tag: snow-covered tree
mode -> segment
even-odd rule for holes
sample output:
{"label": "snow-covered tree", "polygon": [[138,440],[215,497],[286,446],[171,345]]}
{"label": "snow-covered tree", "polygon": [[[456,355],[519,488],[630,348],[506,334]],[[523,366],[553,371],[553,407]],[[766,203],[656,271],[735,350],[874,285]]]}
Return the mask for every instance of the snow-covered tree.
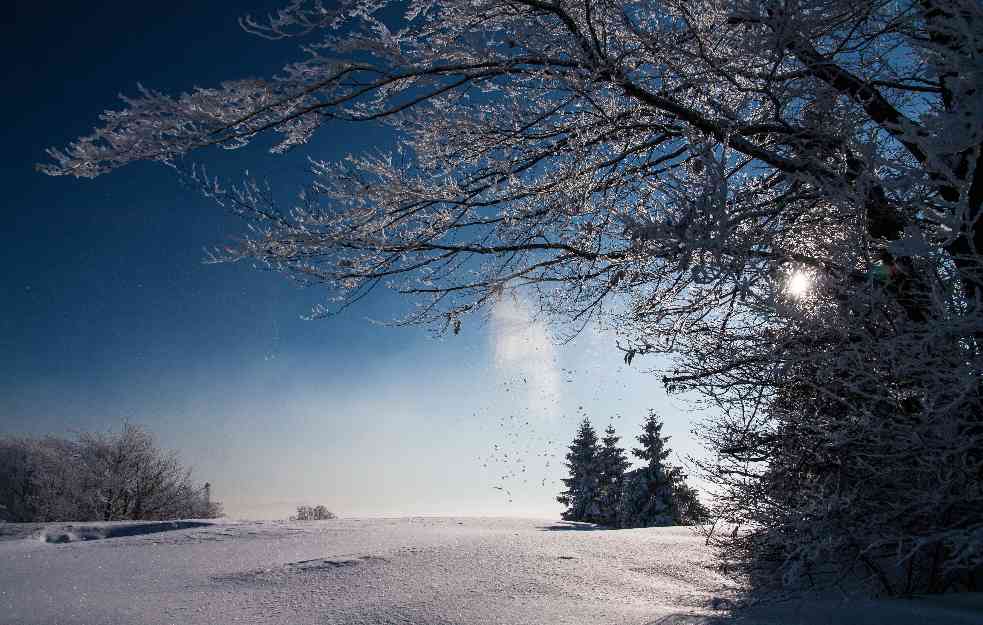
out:
{"label": "snow-covered tree", "polygon": [[[710,535],[723,556],[760,584],[863,584],[878,593],[903,594],[970,589],[979,585],[983,504],[979,399],[979,379],[971,375],[974,357],[958,335],[926,329],[924,322],[894,316],[876,302],[877,292],[865,302],[853,298],[811,318],[807,328],[798,323],[776,331],[765,350],[780,352],[782,366],[771,369],[773,394],[754,411],[736,404],[704,429],[703,436],[720,455],[701,463],[709,480],[718,486],[714,516],[736,523],[739,531]],[[931,324],[947,325],[937,317]]]}
{"label": "snow-covered tree", "polygon": [[0,438],[0,521],[10,521],[15,522],[29,519],[32,515],[31,504],[35,494],[34,488],[35,484],[34,476],[35,472],[31,462],[31,456],[24,441],[12,438]]}
{"label": "snow-covered tree", "polygon": [[[395,151],[314,164],[314,181],[288,211],[256,182],[229,189],[191,169],[204,191],[250,222],[251,235],[216,254],[219,260],[253,259],[309,283],[323,285],[334,297],[322,314],[386,283],[421,304],[409,319],[453,328],[515,288],[537,294],[544,314],[578,327],[595,317],[617,326],[628,363],[639,354],[668,353],[675,359],[662,378],[669,391],[696,390],[719,415],[703,431],[713,459],[703,470],[720,485],[718,511],[745,528],[717,542],[727,557],[786,581],[819,579],[814,570],[863,568],[887,593],[971,587],[983,564],[983,387],[983,167],[978,167],[983,143],[983,8],[977,0],[585,0],[414,0],[405,5],[377,0],[295,0],[266,23],[244,19],[246,29],[269,38],[304,37],[306,56],[270,79],[236,80],[174,97],[144,89],[91,135],[52,155],[46,173],[91,177],[140,159],[171,162],[205,146],[239,147],[269,133],[280,136],[274,152],[300,145],[335,120],[388,124],[398,137]],[[835,537],[825,543],[796,525],[806,521]]]}
{"label": "snow-covered tree", "polygon": [[190,471],[181,465],[176,455],[160,449],[150,433],[134,425],[125,424],[122,431],[114,433],[80,433],[76,439],[49,437],[37,439],[0,437],[0,516],[13,521],[77,521],[148,520],[215,517],[221,515],[221,504],[211,501],[205,489],[197,486],[190,480]]}
{"label": "snow-covered tree", "polygon": [[673,451],[667,445],[670,437],[661,435],[663,423],[656,411],[650,410],[642,429],[642,433],[635,438],[641,446],[631,449],[632,455],[640,460],[648,467],[668,466],[667,460]]}
{"label": "snow-covered tree", "polygon": [[0,438],[0,454],[15,462],[0,469],[0,490],[5,501],[0,501],[7,509],[9,520],[18,522],[83,519],[92,513],[91,498],[87,492],[84,474],[79,465],[78,444],[74,441],[49,436],[40,438]]}
{"label": "snow-covered tree", "polygon": [[602,521],[601,496],[601,477],[599,457],[600,451],[597,434],[587,417],[581,423],[566,456],[566,465],[570,475],[562,480],[566,488],[556,499],[567,508],[562,514],[562,518],[566,520],[597,523]]}
{"label": "snow-covered tree", "polygon": [[640,447],[632,448],[632,455],[644,462],[643,466],[630,472],[625,478],[625,483],[619,508],[620,524],[624,527],[643,527],[682,524],[683,520],[674,498],[675,485],[681,481],[679,470],[667,461],[671,451],[667,444],[670,437],[661,435],[662,423],[655,411],[650,412],[643,426],[643,432],[636,437]]}
{"label": "snow-covered tree", "polygon": [[80,456],[97,501],[97,516],[100,520],[147,519],[172,518],[184,516],[181,509],[190,498],[194,490],[190,480],[190,471],[181,466],[174,452],[165,452],[159,449],[151,433],[126,422],[119,433],[84,433],[80,435]]}
{"label": "snow-covered tree", "polygon": [[331,512],[323,505],[315,506],[298,506],[296,515],[291,516],[289,520],[294,521],[307,521],[330,520],[336,518],[335,514]]}
{"label": "snow-covered tree", "polygon": [[625,454],[625,450],[618,446],[620,438],[611,424],[605,429],[597,455],[597,460],[599,484],[599,498],[598,502],[600,510],[599,523],[609,526],[616,526],[618,522],[618,511],[622,493],[625,473],[630,464]]}

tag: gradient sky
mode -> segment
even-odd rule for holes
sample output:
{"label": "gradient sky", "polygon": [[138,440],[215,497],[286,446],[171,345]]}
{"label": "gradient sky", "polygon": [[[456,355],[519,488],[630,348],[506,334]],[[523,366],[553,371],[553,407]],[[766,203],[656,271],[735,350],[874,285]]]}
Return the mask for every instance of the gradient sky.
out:
{"label": "gradient sky", "polygon": [[[163,166],[142,163],[92,181],[46,177],[32,170],[48,146],[60,146],[92,129],[101,110],[118,107],[117,93],[134,94],[137,82],[168,93],[229,79],[270,74],[297,54],[295,42],[270,42],[242,33],[235,18],[244,13],[263,14],[281,2],[240,2],[232,12],[224,2],[171,2],[165,7],[128,2],[50,4],[17,0],[4,11],[0,45],[5,59],[4,136],[0,174],[3,217],[0,240],[0,434],[54,434],[118,428],[123,418],[147,427],[207,480],[232,517],[283,518],[298,504],[320,503],[345,516],[429,514],[555,516],[564,451],[580,419],[588,414],[600,430],[612,421],[626,443],[637,434],[648,407],[660,411],[678,455],[700,452],[689,433],[694,418],[680,397],[668,398],[656,377],[641,372],[659,363],[643,360],[626,369],[611,337],[590,330],[570,346],[553,346],[546,328],[529,322],[524,302],[502,305],[487,321],[467,320],[460,335],[437,340],[424,329],[382,327],[369,320],[391,318],[400,301],[385,292],[331,320],[306,321],[301,318],[325,294],[244,265],[206,265],[203,250],[243,230],[241,222],[185,187]],[[314,142],[280,158],[252,149],[195,155],[214,173],[235,179],[245,169],[268,178],[283,197],[291,197],[305,180],[304,158],[334,158],[387,143],[387,135],[378,128],[337,126],[321,132]]]}

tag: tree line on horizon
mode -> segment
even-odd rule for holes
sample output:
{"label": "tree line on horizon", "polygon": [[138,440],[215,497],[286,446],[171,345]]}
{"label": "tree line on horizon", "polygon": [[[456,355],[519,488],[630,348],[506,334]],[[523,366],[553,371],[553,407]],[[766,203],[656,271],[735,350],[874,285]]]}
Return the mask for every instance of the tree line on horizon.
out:
{"label": "tree line on horizon", "polygon": [[661,435],[663,423],[654,411],[650,411],[641,434],[636,437],[639,446],[631,450],[632,455],[644,464],[633,470],[624,448],[618,446],[620,438],[611,424],[600,439],[588,417],[582,421],[566,456],[569,477],[562,480],[566,488],[556,499],[567,508],[562,514],[563,520],[594,523],[608,527],[625,528],[699,524],[709,519],[709,512],[699,499],[698,492],[686,483],[686,475],[681,467],[667,463],[672,450],[667,445],[670,437]]}
{"label": "tree line on horizon", "polygon": [[211,500],[210,483],[198,484],[192,480],[191,470],[182,465],[176,453],[159,448],[153,435],[139,426],[125,423],[121,431],[112,433],[79,433],[73,439],[50,436],[38,438],[0,436],[0,521],[15,522],[156,520],[187,518],[214,518],[222,516],[222,504]]}

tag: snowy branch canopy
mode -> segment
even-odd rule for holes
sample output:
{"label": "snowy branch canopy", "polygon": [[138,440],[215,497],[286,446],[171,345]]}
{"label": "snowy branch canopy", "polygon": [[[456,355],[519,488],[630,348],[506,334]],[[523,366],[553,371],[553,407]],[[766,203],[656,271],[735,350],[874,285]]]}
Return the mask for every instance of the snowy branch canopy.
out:
{"label": "snowy branch canopy", "polygon": [[349,298],[381,281],[429,299],[419,318],[452,320],[485,304],[504,288],[528,286],[549,292],[548,311],[579,319],[599,311],[605,299],[621,295],[632,301],[634,312],[655,324],[706,323],[708,309],[772,307],[782,275],[797,268],[836,282],[862,281],[885,252],[951,256],[970,295],[979,296],[978,221],[983,183],[975,171],[983,130],[978,112],[982,41],[978,3],[810,2],[563,2],[528,1],[411,2],[397,30],[385,24],[386,1],[350,0],[332,6],[296,0],[267,22],[244,18],[243,27],[266,38],[307,37],[306,57],[270,80],[237,81],[172,97],[145,89],[121,111],[103,114],[104,126],[63,150],[53,150],[45,173],[92,177],[139,159],[173,161],[202,146],[239,147],[268,132],[279,135],[274,152],[304,144],[327,120],[380,121],[399,131],[396,153],[315,164],[316,181],[292,210],[279,212],[256,187],[211,191],[261,226],[260,234],[227,252],[231,258],[253,257]]}

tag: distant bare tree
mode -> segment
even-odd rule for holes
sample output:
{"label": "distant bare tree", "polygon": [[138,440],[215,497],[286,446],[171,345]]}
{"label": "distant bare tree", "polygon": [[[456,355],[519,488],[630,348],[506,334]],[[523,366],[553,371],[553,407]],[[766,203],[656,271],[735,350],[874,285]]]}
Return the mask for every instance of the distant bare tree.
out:
{"label": "distant bare tree", "polygon": [[84,467],[81,462],[80,447],[77,440],[69,440],[51,436],[38,439],[23,439],[28,452],[32,475],[32,496],[28,501],[33,512],[33,518],[23,520],[42,521],[99,519],[94,493],[88,488]]}
{"label": "distant bare tree", "polygon": [[159,518],[176,515],[192,490],[189,471],[181,467],[174,452],[166,453],[157,449],[152,436],[145,431],[130,424],[125,424],[121,433],[109,434],[83,433],[79,439],[82,464],[98,498],[99,516],[104,520]]}
{"label": "distant bare tree", "polygon": [[26,443],[20,439],[0,438],[0,520],[7,521],[18,521],[31,517],[30,503],[34,496],[34,473]]}
{"label": "distant bare tree", "polygon": [[125,424],[119,433],[81,433],[74,441],[56,438],[28,439],[0,438],[0,502],[2,514],[12,521],[98,520],[103,521],[216,517],[221,514],[221,506],[207,497],[205,489],[194,485],[190,471],[180,465],[176,453],[158,449],[151,433],[131,424]]}

